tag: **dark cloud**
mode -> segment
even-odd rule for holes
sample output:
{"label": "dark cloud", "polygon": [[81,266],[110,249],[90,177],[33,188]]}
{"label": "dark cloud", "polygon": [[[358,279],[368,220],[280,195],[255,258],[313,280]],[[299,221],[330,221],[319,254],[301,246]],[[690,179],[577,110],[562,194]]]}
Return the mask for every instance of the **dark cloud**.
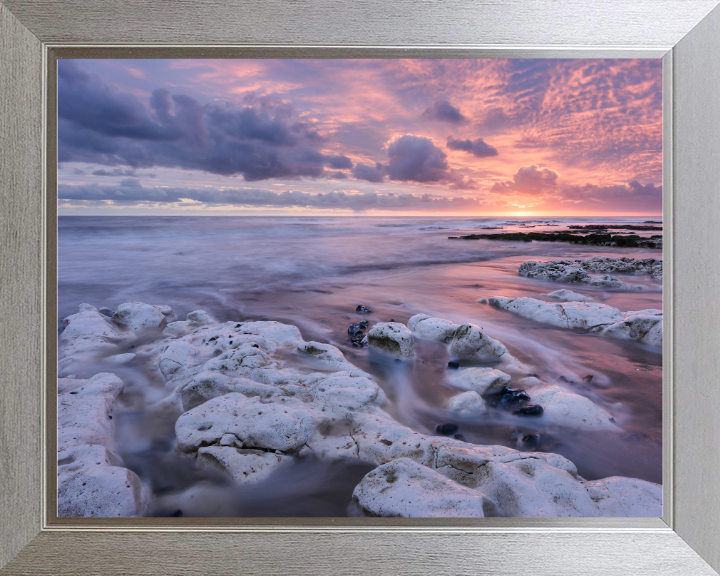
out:
{"label": "dark cloud", "polygon": [[337,155],[325,155],[325,160],[330,168],[337,169],[348,169],[352,168],[352,161],[346,156],[342,154]]}
{"label": "dark cloud", "polygon": [[353,169],[353,175],[358,179],[370,182],[377,183],[384,181],[385,171],[385,167],[379,162],[374,166],[363,163],[357,163]]}
{"label": "dark cloud", "polygon": [[439,182],[447,179],[450,173],[445,153],[436,146],[430,138],[411,135],[405,135],[394,141],[388,147],[389,161],[386,168],[389,178],[398,181],[431,182]]}
{"label": "dark cloud", "polygon": [[422,116],[424,119],[435,120],[456,124],[464,123],[468,120],[460,111],[459,109],[445,100],[437,100],[423,112]]}
{"label": "dark cloud", "polygon": [[523,194],[530,195],[547,193],[555,188],[559,174],[555,171],[549,168],[533,165],[519,168],[512,180],[496,183],[492,186],[491,191],[505,194]]}
{"label": "dark cloud", "polygon": [[144,188],[138,181],[125,181],[117,186],[81,185],[58,185],[58,199],[75,203],[102,203],[106,205],[169,204],[189,200],[211,205],[253,206],[258,207],[296,207],[330,209],[349,209],[360,212],[367,210],[411,210],[431,212],[476,209],[482,204],[476,199],[461,197],[441,197],[429,195],[401,194],[364,193],[348,194],[344,192],[334,192],[313,194],[299,191],[274,192],[262,189],[171,188],[163,187]]}
{"label": "dark cloud", "polygon": [[468,152],[479,158],[486,157],[497,156],[498,154],[497,149],[485,142],[481,137],[473,141],[469,139],[464,140],[456,139],[451,135],[447,139],[447,147],[452,150],[459,150]]}
{"label": "dark cloud", "polygon": [[99,169],[92,172],[92,175],[97,176],[109,176],[118,177],[120,176],[133,177],[137,176],[137,171],[130,169],[119,169],[117,168],[112,170]]}
{"label": "dark cloud", "polygon": [[343,155],[324,155],[318,149],[324,140],[310,123],[299,119],[290,106],[267,99],[259,99],[248,106],[210,104],[202,105],[191,97],[180,94],[172,95],[165,89],[155,90],[145,107],[134,95],[121,93],[81,70],[74,61],[60,60],[58,64],[58,113],[59,161],[83,161],[112,166],[123,165],[132,168],[164,167],[197,170],[228,176],[241,175],[248,181],[281,178],[322,177],[325,165],[335,169],[348,169],[352,167],[350,159]]}

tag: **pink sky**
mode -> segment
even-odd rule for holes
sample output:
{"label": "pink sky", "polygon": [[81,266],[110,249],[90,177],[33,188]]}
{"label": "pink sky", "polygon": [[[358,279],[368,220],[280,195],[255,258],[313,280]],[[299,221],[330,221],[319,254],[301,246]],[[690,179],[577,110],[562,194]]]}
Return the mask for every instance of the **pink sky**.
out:
{"label": "pink sky", "polygon": [[659,60],[481,60],[66,60],[59,62],[59,208],[61,214],[315,214],[608,215],[661,215],[662,149],[661,65]]}

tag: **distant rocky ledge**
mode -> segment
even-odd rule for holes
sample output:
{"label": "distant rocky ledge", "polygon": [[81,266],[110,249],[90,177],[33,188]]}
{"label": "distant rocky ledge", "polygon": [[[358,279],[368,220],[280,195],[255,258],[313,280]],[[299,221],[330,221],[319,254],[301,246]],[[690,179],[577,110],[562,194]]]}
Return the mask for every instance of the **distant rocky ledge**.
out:
{"label": "distant rocky ledge", "polygon": [[[369,374],[352,365],[338,348],[326,343],[304,341],[297,327],[273,321],[215,321],[204,311],[190,312],[184,321],[175,321],[170,307],[132,302],[120,305],[115,312],[85,304],[65,320],[60,340],[58,396],[59,414],[58,459],[58,516],[144,516],[152,502],[149,491],[113,450],[113,412],[124,382],[111,373],[100,373],[89,379],[76,379],[72,373],[93,361],[112,366],[140,361],[152,367],[165,383],[166,397],[146,411],[176,415],[176,451],[199,466],[220,470],[239,484],[262,482],[279,467],[307,457],[333,461],[359,459],[377,466],[354,488],[353,513],[370,516],[447,517],[511,516],[526,517],[661,516],[662,486],[642,480],[619,477],[588,481],[579,476],[575,465],[561,455],[465,442],[454,423],[438,425],[438,436],[414,432],[383,410],[387,397]],[[402,362],[414,356],[414,340],[427,339],[444,343],[454,361],[442,384],[461,390],[447,405],[448,417],[479,418],[487,410],[511,409],[513,415],[569,429],[622,431],[610,413],[585,397],[540,379],[509,352],[506,346],[477,327],[420,314],[411,318],[407,326],[396,322],[374,324],[368,333],[368,344],[375,354],[385,354]],[[314,367],[304,371],[287,367],[288,354],[295,354]],[[638,339],[631,327],[614,335]],[[607,321],[623,322],[631,319],[614,317]]]}
{"label": "distant rocky ledge", "polygon": [[581,235],[576,232],[537,232],[523,233],[519,232],[509,233],[481,234],[473,234],[462,236],[451,236],[447,239],[477,240],[482,239],[505,241],[518,241],[529,242],[533,241],[550,242],[565,242],[577,244],[637,248],[644,248],[661,249],[663,241],[661,235],[654,235],[648,238],[632,234],[628,235],[595,233]]}

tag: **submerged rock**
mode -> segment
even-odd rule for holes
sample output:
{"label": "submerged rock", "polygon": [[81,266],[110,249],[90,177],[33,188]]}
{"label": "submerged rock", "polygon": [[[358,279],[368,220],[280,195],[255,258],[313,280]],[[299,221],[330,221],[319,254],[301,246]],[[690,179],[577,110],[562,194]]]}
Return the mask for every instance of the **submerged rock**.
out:
{"label": "submerged rock", "polygon": [[448,423],[446,424],[438,425],[436,428],[436,432],[445,436],[452,435],[457,432],[459,427],[456,424]]}
{"label": "submerged rock", "polygon": [[378,323],[371,328],[367,335],[369,345],[390,354],[403,358],[410,357],[414,355],[413,346],[413,340],[411,331],[401,323],[389,322],[387,323]]}
{"label": "submerged rock", "polygon": [[372,312],[372,310],[362,305],[358,305],[355,310],[356,313],[361,314],[368,314]]}

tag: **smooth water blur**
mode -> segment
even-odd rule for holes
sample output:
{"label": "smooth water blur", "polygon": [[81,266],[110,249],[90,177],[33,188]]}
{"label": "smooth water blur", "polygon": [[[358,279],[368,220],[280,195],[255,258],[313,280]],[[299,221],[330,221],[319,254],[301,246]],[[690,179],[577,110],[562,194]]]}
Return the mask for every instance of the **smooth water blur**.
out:
{"label": "smooth water blur", "polygon": [[[502,231],[560,231],[570,224],[624,222],[636,224],[657,218],[613,219],[550,219],[539,221],[497,219],[334,217],[319,218],[211,217],[60,217],[59,222],[59,320],[75,312],[81,302],[112,308],[130,300],[170,305],[180,320],[191,310],[205,309],[218,320],[269,319],[298,325],[304,338],[338,345],[350,361],[373,374],[391,399],[387,411],[418,432],[433,433],[438,424],[455,421],[468,442],[501,444],[522,450],[543,450],[563,454],[577,465],[581,475],[589,479],[621,475],[661,482],[661,353],[638,343],[549,327],[476,302],[478,298],[498,295],[547,298],[547,294],[564,286],[626,311],[662,307],[661,285],[644,274],[622,277],[625,282],[649,286],[644,292],[611,292],[596,288],[561,285],[519,277],[516,270],[522,261],[598,256],[661,257],[660,250],[617,249],[563,243],[448,240],[448,236],[479,233],[485,228],[503,227]],[[412,363],[389,363],[380,355],[349,346],[347,327],[358,320],[404,322],[417,312],[480,325],[544,380],[574,389],[609,410],[624,430],[619,434],[537,429],[534,421],[492,412],[475,421],[457,421],[441,406],[457,392],[444,384],[449,356],[445,345],[419,341]],[[163,515],[176,506],[193,515],[221,515],[216,509],[220,491],[233,499],[232,515],[308,515],[305,506],[286,503],[295,498],[324,501],[315,509],[326,515],[338,515],[366,468],[363,464],[340,467],[314,462],[283,471],[251,490],[225,486],[224,480],[193,470],[172,451],[174,413],[163,423],[148,423],[142,408],[167,393],[150,369],[133,365],[124,368],[88,366],[88,371],[115,371],[127,384],[121,399],[126,411],[118,420],[118,451],[160,497],[153,513]],[[273,506],[271,494],[286,477],[298,478],[282,507]],[[529,432],[540,432],[542,440],[538,446],[526,446],[517,439]],[[372,314],[360,316],[353,312],[359,303],[372,308]],[[592,373],[591,385],[563,383],[559,378],[577,382]],[[247,505],[249,500],[267,503],[265,508]],[[644,236],[660,232],[633,232]]]}

